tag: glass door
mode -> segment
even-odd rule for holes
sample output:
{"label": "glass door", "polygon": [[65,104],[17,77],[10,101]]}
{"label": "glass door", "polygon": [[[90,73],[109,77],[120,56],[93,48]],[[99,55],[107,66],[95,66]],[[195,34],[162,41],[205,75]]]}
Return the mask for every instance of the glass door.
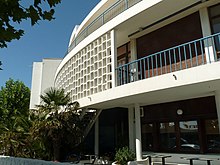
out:
{"label": "glass door", "polygon": [[176,148],[176,140],[175,127],[175,123],[173,122],[163,122],[165,123],[160,123],[160,148],[162,148],[164,150],[171,150]]}
{"label": "glass door", "polygon": [[220,141],[219,126],[218,121],[217,119],[213,119],[211,120],[206,120],[205,123],[206,136],[207,142],[207,149],[209,152],[213,152],[220,151]]}
{"label": "glass door", "polygon": [[187,151],[198,151],[200,150],[199,141],[199,137],[198,124],[196,120],[193,120],[189,121],[181,121],[179,122],[180,138],[180,150]]}

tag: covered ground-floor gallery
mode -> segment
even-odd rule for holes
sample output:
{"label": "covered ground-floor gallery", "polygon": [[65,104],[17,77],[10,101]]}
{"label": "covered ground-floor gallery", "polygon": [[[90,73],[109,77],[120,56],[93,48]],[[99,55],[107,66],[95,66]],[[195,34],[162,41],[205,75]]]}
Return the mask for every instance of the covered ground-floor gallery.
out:
{"label": "covered ground-floor gallery", "polygon": [[[145,106],[141,106],[140,109],[141,143],[142,152],[152,152],[175,153],[196,153],[200,154],[209,153],[220,153],[220,139],[218,119],[218,115],[216,107],[216,97],[212,96],[196,98]],[[108,153],[114,153],[116,149],[125,146],[129,146],[135,150],[135,140],[137,131],[135,125],[135,110],[129,112],[132,108],[114,108],[112,109],[102,110],[98,120],[91,131],[86,141],[86,146],[88,146],[86,152],[93,153],[100,155],[104,155]]]}

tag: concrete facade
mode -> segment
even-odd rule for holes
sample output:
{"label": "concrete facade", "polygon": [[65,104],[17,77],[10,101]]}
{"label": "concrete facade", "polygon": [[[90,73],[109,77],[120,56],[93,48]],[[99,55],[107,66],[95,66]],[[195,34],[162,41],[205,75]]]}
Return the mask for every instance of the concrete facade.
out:
{"label": "concrete facade", "polygon": [[[168,161],[172,163],[177,161],[183,163],[187,161],[180,159],[185,153],[192,157],[199,154],[209,158],[213,158],[220,153],[220,150],[209,151],[208,137],[213,136],[218,140],[220,137],[218,124],[214,126],[218,128],[214,134],[210,134],[211,130],[206,124],[211,121],[216,121],[220,124],[219,111],[220,71],[219,58],[219,34],[220,30],[217,18],[218,18],[219,0],[213,0],[206,1],[198,0],[185,1],[167,0],[123,0],[116,3],[112,0],[102,0],[90,13],[81,24],[73,32],[71,36],[68,52],[57,68],[54,78],[55,87],[62,88],[69,93],[73,101],[78,101],[82,109],[98,109],[103,111],[111,109],[123,108],[128,110],[129,147],[136,151],[136,156],[137,160],[142,160],[144,154],[155,153],[172,155],[172,158]],[[181,136],[185,133],[191,136],[191,129],[186,129],[183,131],[180,125],[183,121],[194,123],[198,123],[198,125],[192,125],[200,136],[196,139],[199,146],[197,151],[187,150],[183,150],[181,142]],[[173,126],[166,135],[175,128],[172,136],[175,135],[179,138],[175,142],[175,148],[163,148],[162,129],[163,124]],[[195,107],[196,99],[204,98],[212,102],[215,97],[215,103],[211,105],[210,114],[204,110],[199,111]],[[171,105],[183,104],[184,101],[189,109],[183,109],[182,117],[177,115],[178,106],[173,108],[168,119],[165,108]],[[151,136],[144,127],[148,124],[153,125],[152,134],[154,142],[147,147],[142,144],[148,144],[142,136]],[[98,133],[100,132],[98,121],[95,126],[95,141],[94,152],[99,153],[100,146]],[[149,109],[155,106],[159,108],[158,118],[152,119],[147,116],[153,116],[155,112]],[[154,53],[150,54],[145,54],[145,49]],[[210,102],[203,102],[204,107]],[[219,162],[216,160],[212,162],[217,165]],[[118,63],[122,58],[124,63]],[[184,116],[189,111],[189,115]],[[42,82],[45,82],[42,77]]]}
{"label": "concrete facade", "polygon": [[55,59],[43,59],[42,62],[35,62],[33,63],[32,78],[31,92],[30,105],[30,109],[35,109],[35,105],[39,105],[41,100],[40,101],[40,96],[47,88],[55,86],[54,85],[54,78],[56,70],[61,61],[61,59],[57,59],[53,58]]}

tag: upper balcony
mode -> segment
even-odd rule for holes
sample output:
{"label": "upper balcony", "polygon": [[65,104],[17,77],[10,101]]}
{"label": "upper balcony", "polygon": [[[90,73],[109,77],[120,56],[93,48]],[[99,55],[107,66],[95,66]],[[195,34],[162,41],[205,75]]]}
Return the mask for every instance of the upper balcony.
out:
{"label": "upper balcony", "polygon": [[83,40],[89,35],[93,32],[99,28],[103,25],[111,20],[121,13],[143,0],[119,0],[117,1],[109,7],[101,14],[92,21],[89,25],[82,29],[80,33],[74,38],[70,45],[67,53],[71,51],[74,48]]}
{"label": "upper balcony", "polygon": [[167,102],[175,100],[179,100],[187,98],[211,95],[218,88],[220,73],[216,70],[220,69],[219,61],[220,57],[220,33],[216,33],[216,34],[201,38],[161,51],[147,56],[120,66],[116,68],[117,86],[102,92],[94,94],[89,97],[81,98],[79,101],[82,107],[93,107],[102,109],[103,107],[107,108],[116,107],[126,107],[137,102],[141,105],[145,105],[154,104],[162,102]]}
{"label": "upper balcony", "polygon": [[190,68],[215,62],[220,60],[220,33],[218,33],[213,35],[192,41],[170,48],[150,55],[146,55],[146,56],[142,58],[128,63],[120,66],[116,68],[117,78],[117,85],[121,85],[129,83],[140,80],[147,79],[152,77],[161,75]]}

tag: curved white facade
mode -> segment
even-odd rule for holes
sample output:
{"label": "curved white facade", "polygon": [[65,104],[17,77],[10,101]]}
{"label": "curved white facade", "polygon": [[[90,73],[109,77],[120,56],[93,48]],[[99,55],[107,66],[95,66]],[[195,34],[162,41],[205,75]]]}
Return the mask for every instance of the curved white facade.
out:
{"label": "curved white facade", "polygon": [[[197,142],[199,146],[199,151],[190,151],[190,153],[209,153],[208,147],[209,143],[205,141],[209,138],[210,127],[203,131],[203,124],[215,119],[220,123],[220,84],[220,68],[219,61],[220,57],[219,24],[219,0],[186,0],[182,1],[170,0],[102,0],[89,14],[81,24],[73,32],[70,38],[68,52],[58,67],[55,76],[54,80],[56,88],[63,88],[65,92],[70,93],[73,101],[78,101],[81,107],[85,109],[99,109],[104,110],[118,107],[128,109],[129,146],[133,149],[136,147],[136,152],[137,160],[142,159],[142,151],[186,153],[181,144],[182,129],[178,127],[184,120],[194,123],[198,123],[197,133],[199,136]],[[171,126],[175,125],[175,129],[174,134],[180,139],[175,142],[175,149],[166,146],[168,142],[161,140],[164,135],[161,129],[166,127],[166,122],[171,122]],[[210,113],[203,109],[201,105],[200,110],[194,110],[196,104],[201,102],[202,98],[211,104]],[[155,133],[152,128],[153,144],[148,144],[151,135],[147,134],[148,129],[146,125],[149,124],[154,125]],[[184,160],[180,160],[181,155],[174,155],[170,162],[184,162]],[[179,110],[182,105],[186,107],[182,117],[175,114]],[[156,107],[159,107],[158,118],[154,118]],[[171,129],[165,130],[166,136]],[[212,152],[220,153],[220,149]],[[170,110],[170,116],[165,114]],[[212,162],[218,164],[217,160]],[[96,146],[96,152],[98,152],[97,145]],[[204,140],[203,135],[207,136]],[[208,104],[204,103],[204,107]]]}
{"label": "curved white facade", "polygon": [[56,86],[59,88],[64,88],[66,92],[71,93],[72,100],[75,100],[92,95],[93,94],[98,93],[111,88],[111,53],[110,55],[111,49],[111,38],[109,32],[89,44],[76,54],[72,56],[59,72],[56,81]]}
{"label": "curved white facade", "polygon": [[[63,60],[57,70],[55,78],[55,85],[59,88],[64,88],[66,92],[70,92],[73,100],[77,100],[81,102],[80,104],[84,107],[92,105],[92,102],[87,102],[87,97],[97,96],[93,94],[101,93],[99,95],[104,91],[113,88],[117,86],[117,76],[115,72],[117,65],[117,48],[127,42],[131,42],[135,39],[158,28],[160,28],[189,14],[196,11],[200,8],[203,8],[205,4],[201,4],[200,0],[187,1],[183,1],[176,3],[172,0],[168,1],[164,0],[128,0],[127,3],[131,5],[125,10],[120,8],[125,7],[125,1],[117,1],[116,6],[112,11],[121,10],[120,12],[108,21],[107,17],[102,18],[107,20],[104,24],[98,27],[98,25],[94,25],[95,30],[87,35],[87,37],[81,41],[72,49],[71,48]],[[95,20],[111,9],[111,5],[115,6],[114,4],[116,1],[101,1],[90,13],[74,33],[75,37],[71,37],[72,42],[87,26],[92,27],[93,23],[91,24],[92,20]],[[136,58],[136,48],[131,46],[131,57],[134,61]],[[124,98],[131,93],[125,87],[120,87],[122,91],[126,90],[128,93],[120,97]],[[107,92],[104,92],[102,99],[97,102],[102,103],[105,99]],[[143,30],[139,32],[140,28],[146,27],[150,27]],[[147,20],[143,22],[144,16],[147,16]],[[157,24],[153,23],[163,19],[164,19]],[[118,98],[117,93],[114,93],[116,99]],[[131,88],[136,88],[134,83]],[[170,88],[169,85],[162,89]],[[210,4],[216,4],[215,0]],[[138,81],[136,83],[138,88],[139,86]],[[167,10],[162,10],[165,6]],[[163,77],[160,81],[164,81]],[[114,29],[113,33],[110,32]],[[184,12],[178,12],[182,10]],[[160,77],[156,78],[160,80]],[[175,12],[176,14],[172,16]],[[147,82],[148,80],[143,80]]]}

